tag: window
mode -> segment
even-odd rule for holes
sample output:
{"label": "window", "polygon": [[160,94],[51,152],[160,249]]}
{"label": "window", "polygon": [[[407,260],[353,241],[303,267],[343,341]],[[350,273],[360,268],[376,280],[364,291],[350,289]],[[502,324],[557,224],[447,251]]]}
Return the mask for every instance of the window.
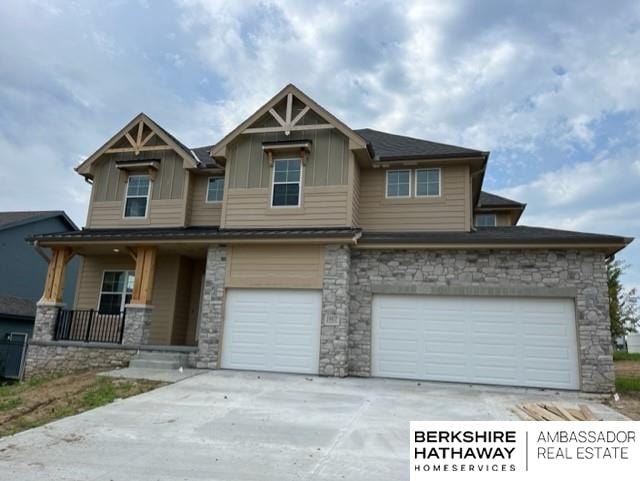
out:
{"label": "window", "polygon": [[132,271],[104,271],[98,310],[102,314],[116,314],[122,312],[126,304],[130,302],[133,290],[134,282],[134,275]]}
{"label": "window", "polygon": [[496,227],[496,214],[477,214],[475,217],[475,223],[476,227]]}
{"label": "window", "polygon": [[416,181],[415,192],[416,197],[436,197],[440,196],[440,168],[432,168],[430,169],[417,169],[415,183]]}
{"label": "window", "polygon": [[387,173],[387,178],[386,197],[410,197],[410,182],[411,172],[408,170],[389,170]]}
{"label": "window", "polygon": [[274,161],[273,175],[272,206],[277,207],[295,207],[300,205],[301,163],[301,159],[278,159]]}
{"label": "window", "polygon": [[128,179],[125,204],[124,217],[127,218],[142,218],[146,217],[147,213],[150,185],[150,179],[148,175],[131,175]]}
{"label": "window", "polygon": [[220,202],[223,200],[224,190],[224,177],[210,177],[208,180],[208,186],[207,191],[206,202]]}

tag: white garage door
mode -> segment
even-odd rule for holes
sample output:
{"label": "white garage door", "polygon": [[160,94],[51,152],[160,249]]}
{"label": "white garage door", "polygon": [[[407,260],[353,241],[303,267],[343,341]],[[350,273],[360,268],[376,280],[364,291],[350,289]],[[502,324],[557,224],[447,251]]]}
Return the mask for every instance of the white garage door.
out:
{"label": "white garage door", "polygon": [[305,373],[316,374],[319,369],[320,318],[321,312],[321,292],[305,290],[229,289],[226,296],[226,303],[221,364],[222,368]]}
{"label": "white garage door", "polygon": [[378,295],[373,299],[372,355],[372,375],[384,377],[571,389],[579,389],[575,318],[573,301],[569,299],[423,296]]}

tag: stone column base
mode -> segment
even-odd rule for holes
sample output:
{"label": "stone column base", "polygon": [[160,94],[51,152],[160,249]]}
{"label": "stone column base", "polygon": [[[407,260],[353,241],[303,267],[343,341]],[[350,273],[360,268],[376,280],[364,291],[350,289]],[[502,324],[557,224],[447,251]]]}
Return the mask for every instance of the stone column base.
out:
{"label": "stone column base", "polygon": [[124,323],[123,340],[123,344],[128,345],[141,345],[148,344],[150,336],[151,318],[153,307],[149,305],[135,304],[130,304],[125,306],[126,311]]}
{"label": "stone column base", "polygon": [[53,340],[58,311],[65,308],[65,304],[61,303],[55,303],[39,302],[37,305],[36,313],[32,337],[33,340],[42,341],[49,341]]}

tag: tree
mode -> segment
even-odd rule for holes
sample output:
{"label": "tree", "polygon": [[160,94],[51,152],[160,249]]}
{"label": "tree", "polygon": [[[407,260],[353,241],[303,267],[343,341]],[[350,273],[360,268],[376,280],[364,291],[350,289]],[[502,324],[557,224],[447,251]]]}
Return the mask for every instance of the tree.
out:
{"label": "tree", "polygon": [[627,290],[622,286],[621,276],[629,266],[625,263],[619,260],[615,260],[607,263],[607,277],[609,296],[609,307],[611,335],[613,340],[625,335],[629,332],[635,331],[640,321],[640,313],[638,307],[638,296],[635,288]]}

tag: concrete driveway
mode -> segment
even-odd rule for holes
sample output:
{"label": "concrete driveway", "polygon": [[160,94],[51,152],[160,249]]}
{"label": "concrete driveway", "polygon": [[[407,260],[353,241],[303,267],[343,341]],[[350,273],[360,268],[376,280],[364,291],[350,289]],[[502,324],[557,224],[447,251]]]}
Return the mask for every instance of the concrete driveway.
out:
{"label": "concrete driveway", "polygon": [[[546,391],[358,378],[337,379],[261,373],[215,371],[202,374],[169,386],[0,440],[0,469],[3,479],[20,480],[225,480],[400,480],[408,478],[409,420],[498,420],[517,419],[510,409],[514,404],[545,400],[571,403],[585,402],[586,397],[577,394]],[[620,415],[595,401],[588,403],[595,413],[609,419],[620,419]]]}

